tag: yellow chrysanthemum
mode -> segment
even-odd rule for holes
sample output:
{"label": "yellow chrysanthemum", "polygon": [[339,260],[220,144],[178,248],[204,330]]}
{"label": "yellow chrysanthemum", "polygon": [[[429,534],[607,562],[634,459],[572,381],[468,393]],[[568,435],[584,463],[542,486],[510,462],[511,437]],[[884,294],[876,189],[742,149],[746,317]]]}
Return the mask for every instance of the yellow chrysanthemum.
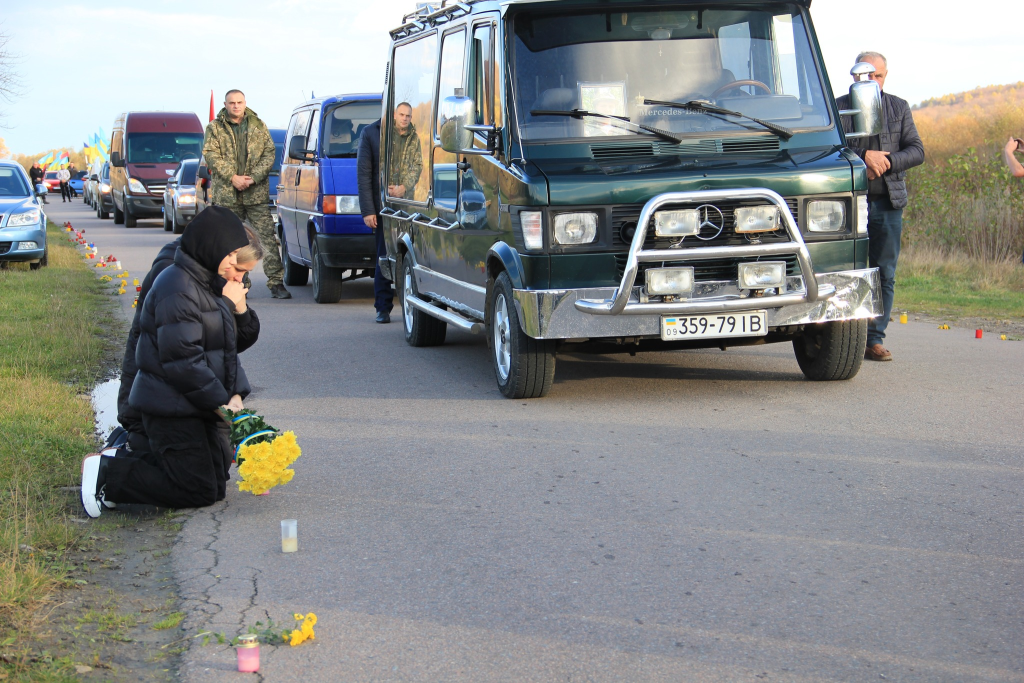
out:
{"label": "yellow chrysanthemum", "polygon": [[288,468],[301,454],[301,450],[297,445],[294,433],[289,430],[272,441],[243,446],[239,454],[241,463],[238,467],[238,472],[241,479],[238,483],[239,490],[246,490],[259,495],[278,485],[288,483],[294,476],[294,471]]}

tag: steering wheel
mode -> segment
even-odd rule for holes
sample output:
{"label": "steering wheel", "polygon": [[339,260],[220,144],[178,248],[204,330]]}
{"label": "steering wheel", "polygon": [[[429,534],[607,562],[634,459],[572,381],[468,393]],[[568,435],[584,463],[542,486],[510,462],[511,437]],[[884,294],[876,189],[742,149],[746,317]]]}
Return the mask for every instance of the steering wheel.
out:
{"label": "steering wheel", "polygon": [[751,79],[741,79],[739,80],[735,80],[718,88],[711,94],[711,98],[715,98],[722,93],[732,89],[744,86],[752,86],[762,88],[766,93],[771,94],[772,92],[771,88],[763,82]]}

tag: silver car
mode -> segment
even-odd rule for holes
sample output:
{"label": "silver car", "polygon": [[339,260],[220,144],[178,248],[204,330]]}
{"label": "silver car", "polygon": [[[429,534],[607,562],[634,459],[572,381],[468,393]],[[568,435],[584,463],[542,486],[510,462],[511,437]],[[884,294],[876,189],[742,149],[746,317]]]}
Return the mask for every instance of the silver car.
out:
{"label": "silver car", "polygon": [[28,262],[32,271],[47,265],[46,217],[41,204],[27,174],[19,163],[8,161],[0,161],[0,269],[11,262]]}
{"label": "silver car", "polygon": [[186,159],[180,163],[169,178],[163,194],[163,223],[165,231],[171,231],[176,234],[180,234],[196,214],[196,177],[199,159]]}

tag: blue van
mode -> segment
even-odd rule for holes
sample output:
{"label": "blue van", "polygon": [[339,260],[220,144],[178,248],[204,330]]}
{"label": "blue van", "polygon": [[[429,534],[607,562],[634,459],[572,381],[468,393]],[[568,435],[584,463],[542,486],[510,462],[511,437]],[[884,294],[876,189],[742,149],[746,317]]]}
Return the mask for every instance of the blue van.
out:
{"label": "blue van", "polygon": [[356,172],[359,137],[364,129],[380,118],[382,97],[378,94],[350,94],[310,100],[294,109],[288,128],[277,197],[279,226],[285,284],[289,286],[305,286],[311,268],[314,300],[318,303],[336,303],[340,298],[344,281],[373,275],[377,259],[374,233],[363,222],[360,212]]}

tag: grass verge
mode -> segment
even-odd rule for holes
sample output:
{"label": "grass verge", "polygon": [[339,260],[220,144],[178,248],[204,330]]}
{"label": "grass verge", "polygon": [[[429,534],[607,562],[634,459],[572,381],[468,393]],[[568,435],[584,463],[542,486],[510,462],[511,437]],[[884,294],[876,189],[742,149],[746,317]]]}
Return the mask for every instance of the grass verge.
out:
{"label": "grass verge", "polygon": [[936,250],[914,249],[901,254],[898,267],[894,309],[901,311],[907,310],[937,317],[962,318],[987,318],[997,320],[1015,319],[1024,321],[1024,267],[1019,260],[1005,261],[983,261],[957,255],[948,255]]}
{"label": "grass verge", "polygon": [[[18,263],[0,271],[0,492],[0,629],[5,653],[20,650],[30,631],[25,628],[34,609],[67,577],[66,554],[84,535],[83,525],[71,523],[76,494],[60,488],[78,485],[81,457],[96,447],[90,390],[102,371],[112,338],[123,326],[114,315],[107,292],[77,252],[63,239],[61,231],[52,223],[48,225],[49,266],[33,271]],[[0,658],[0,671],[21,676],[21,666]]]}

